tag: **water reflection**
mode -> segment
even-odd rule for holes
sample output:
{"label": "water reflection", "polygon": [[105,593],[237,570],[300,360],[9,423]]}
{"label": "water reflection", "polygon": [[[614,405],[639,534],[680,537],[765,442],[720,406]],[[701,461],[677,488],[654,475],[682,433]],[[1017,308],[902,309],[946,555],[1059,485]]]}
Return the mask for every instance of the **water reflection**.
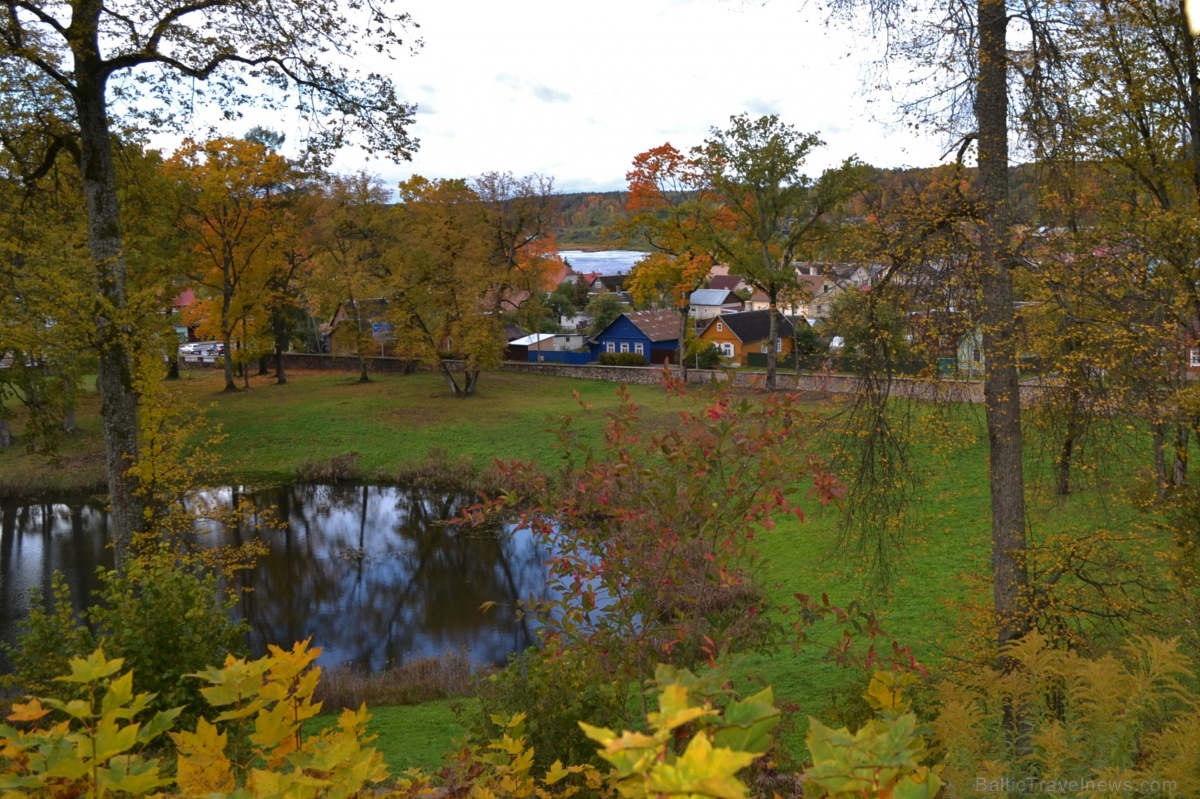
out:
{"label": "water reflection", "polygon": [[[214,540],[237,542],[256,535],[268,543],[271,550],[256,568],[238,578],[248,590],[240,600],[240,610],[251,626],[251,653],[265,652],[267,642],[285,645],[309,636],[324,649],[323,664],[351,663],[375,671],[415,657],[435,657],[449,650],[466,650],[476,663],[497,662],[532,643],[531,631],[516,613],[516,601],[543,591],[544,557],[526,531],[507,534],[494,528],[453,528],[443,523],[471,500],[465,495],[394,487],[300,485],[262,491],[249,495],[258,508],[270,508],[284,526],[276,529],[260,526],[213,531]],[[105,516],[96,503],[78,498],[37,505],[0,507],[0,639],[13,641],[19,621],[28,614],[28,590],[35,586],[47,591],[53,571],[64,572],[77,603],[95,587],[95,567],[112,565]],[[479,610],[484,602],[496,603],[486,614]],[[221,492],[231,500],[235,490]]]}

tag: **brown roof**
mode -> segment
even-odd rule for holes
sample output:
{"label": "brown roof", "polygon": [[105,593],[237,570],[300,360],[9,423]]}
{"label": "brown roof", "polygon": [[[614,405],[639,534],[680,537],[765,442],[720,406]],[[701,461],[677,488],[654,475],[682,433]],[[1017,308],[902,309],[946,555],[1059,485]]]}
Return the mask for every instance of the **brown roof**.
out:
{"label": "brown roof", "polygon": [[833,282],[823,275],[798,275],[798,286],[809,293],[813,297],[819,296],[822,292],[822,288],[824,284]]}
{"label": "brown roof", "polygon": [[648,311],[628,312],[623,315],[628,319],[653,342],[672,340],[676,340],[680,337],[681,323],[680,316],[677,312],[670,310],[652,310]]}
{"label": "brown roof", "polygon": [[743,283],[742,278],[734,275],[715,275],[710,278],[709,284],[709,288],[733,291],[737,289]]}

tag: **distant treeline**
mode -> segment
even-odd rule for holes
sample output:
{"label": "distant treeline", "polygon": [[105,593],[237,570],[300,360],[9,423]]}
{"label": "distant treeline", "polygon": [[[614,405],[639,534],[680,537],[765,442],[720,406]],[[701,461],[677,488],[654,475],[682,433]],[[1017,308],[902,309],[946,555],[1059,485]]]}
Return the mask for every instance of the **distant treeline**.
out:
{"label": "distant treeline", "polygon": [[[560,207],[553,229],[559,246],[564,249],[604,249],[620,247],[643,250],[643,243],[622,241],[615,229],[618,222],[626,216],[625,205],[629,193],[625,191],[571,193],[559,195]],[[870,208],[878,208],[887,203],[887,198],[911,192],[922,193],[933,181],[942,182],[952,177],[956,168],[952,165],[901,169],[877,169],[873,186],[845,208],[843,214],[851,217],[865,215]],[[1010,168],[1010,198],[1014,218],[1032,221],[1037,212],[1036,191],[1039,167],[1035,164],[1022,164]],[[959,178],[967,184],[975,180],[975,168],[964,168]],[[1041,220],[1041,224],[1053,224],[1054,220]]]}

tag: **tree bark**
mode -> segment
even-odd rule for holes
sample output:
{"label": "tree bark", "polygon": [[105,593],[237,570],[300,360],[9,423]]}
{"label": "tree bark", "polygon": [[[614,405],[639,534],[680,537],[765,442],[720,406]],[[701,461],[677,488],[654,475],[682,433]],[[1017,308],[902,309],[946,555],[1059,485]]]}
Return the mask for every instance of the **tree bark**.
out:
{"label": "tree bark", "polygon": [[74,20],[71,27],[92,31],[85,41],[72,42],[80,81],[74,94],[80,129],[81,170],[84,185],[88,220],[88,245],[93,264],[97,294],[103,302],[97,306],[96,339],[99,350],[97,388],[101,403],[100,414],[104,436],[112,534],[119,569],[133,536],[143,528],[143,503],[138,491],[139,483],[131,468],[138,459],[137,422],[137,399],[133,386],[132,348],[133,334],[126,319],[126,268],[105,95],[106,88],[98,64],[98,30],[99,3],[81,3],[74,13],[88,21]]}
{"label": "tree bark", "polygon": [[1166,463],[1164,451],[1165,443],[1164,426],[1162,422],[1155,422],[1152,426],[1152,434],[1157,490],[1156,494],[1158,501],[1163,499],[1167,496],[1168,482]]}
{"label": "tree bark", "polygon": [[765,383],[765,390],[774,392],[776,388],[777,356],[775,345],[775,341],[778,335],[777,324],[777,291],[772,291],[769,297],[769,330],[767,354],[767,369]]}
{"label": "tree bark", "polygon": [[1029,630],[1021,418],[1014,297],[1009,248],[1008,180],[1007,15],[1005,0],[977,0],[979,34],[977,55],[978,71],[975,112],[978,138],[979,191],[982,221],[980,239],[985,411],[989,443],[989,485],[991,496],[993,592],[997,623],[997,643],[1000,648],[1021,637]]}
{"label": "tree bark", "polygon": [[275,373],[276,383],[280,385],[288,383],[285,373],[284,352],[286,343],[285,332],[285,325],[282,313],[276,310],[274,314],[275,350]]}
{"label": "tree bark", "polygon": [[1188,468],[1190,431],[1188,426],[1181,422],[1176,424],[1176,429],[1171,486],[1178,487],[1186,486]]}
{"label": "tree bark", "polygon": [[690,309],[690,305],[686,304],[678,309],[681,317],[680,333],[680,337],[678,349],[678,359],[679,363],[681,380],[686,384],[688,375],[688,369],[686,361],[686,343]]}

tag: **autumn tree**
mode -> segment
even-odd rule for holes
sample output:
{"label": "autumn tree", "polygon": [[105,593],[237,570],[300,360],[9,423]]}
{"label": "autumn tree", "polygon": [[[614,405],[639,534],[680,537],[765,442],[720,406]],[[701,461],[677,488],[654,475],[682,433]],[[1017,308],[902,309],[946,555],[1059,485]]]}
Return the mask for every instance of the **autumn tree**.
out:
{"label": "autumn tree", "polygon": [[[865,6],[876,29],[886,31],[884,61],[901,60],[909,64],[911,94],[904,107],[920,121],[948,134],[961,154],[973,144],[978,170],[968,190],[975,267],[972,278],[977,291],[983,350],[985,410],[989,447],[989,488],[991,499],[993,595],[997,621],[998,652],[1029,630],[1025,493],[1017,349],[1018,325],[1015,309],[1014,273],[1017,267],[1009,193],[1010,137],[1018,121],[1047,107],[1045,101],[1056,96],[1058,35],[1063,29],[1060,11],[1070,4],[1011,2],[1007,0],[976,0],[970,3],[931,2],[915,6],[894,0],[837,0],[834,9],[854,13]],[[1010,107],[1010,89],[1020,103],[1015,112]]]}
{"label": "autumn tree", "polygon": [[[556,208],[551,178],[536,175],[518,178],[508,173],[487,173],[471,181],[450,179],[429,180],[416,176],[400,185],[398,244],[390,261],[388,297],[397,330],[405,332],[404,343],[440,369],[454,396],[473,396],[481,371],[500,364],[505,346],[503,327],[506,316],[515,315],[550,288],[549,274],[564,269],[548,227]],[[465,370],[461,384],[440,353],[451,353],[463,359]]]}
{"label": "autumn tree", "polygon": [[1097,312],[1107,319],[1106,329],[1138,329],[1140,339],[1110,352],[1121,355],[1120,372],[1125,375],[1123,400],[1149,420],[1160,496],[1187,483],[1189,451],[1200,429],[1200,406],[1193,397],[1188,375],[1200,319],[1200,153],[1200,59],[1180,3],[1163,0],[1132,0],[1120,3],[1096,0],[1073,5],[1071,20],[1078,32],[1078,43],[1064,54],[1073,83],[1061,102],[1064,109],[1045,134],[1089,168],[1099,186],[1091,199],[1098,208],[1091,229],[1092,248],[1120,279],[1108,294],[1095,297]]}
{"label": "autumn tree", "polygon": [[[856,191],[865,178],[864,167],[852,156],[814,181],[801,170],[812,151],[823,144],[816,134],[802,134],[773,115],[753,119],[744,114],[731,117],[729,129],[713,129],[710,138],[692,152],[706,189],[723,204],[732,219],[728,228],[710,227],[713,244],[734,273],[768,295],[770,315],[769,341],[777,341],[778,304],[781,293],[796,288],[798,276],[795,261],[827,233],[832,223],[829,215],[843,205]],[[772,391],[776,387],[777,347],[769,346],[765,387]]]}
{"label": "autumn tree", "polygon": [[195,241],[195,268],[190,274],[191,279],[211,294],[198,304],[202,320],[218,334],[224,346],[225,391],[237,390],[233,378],[234,336],[240,326],[243,359],[250,326],[266,327],[268,313],[261,303],[272,279],[276,227],[281,207],[281,192],[290,168],[286,160],[254,142],[232,139],[218,139],[202,144],[188,141],[168,162],[168,169],[180,184],[181,221]]}
{"label": "autumn tree", "polygon": [[[474,395],[481,371],[499,364],[504,346],[502,319],[496,312],[509,279],[504,271],[497,272],[493,219],[477,193],[462,179],[428,180],[417,175],[400,185],[398,245],[389,259],[388,308],[400,340],[441,372],[454,397]],[[444,359],[443,352],[452,352],[465,362],[461,383]]]}
{"label": "autumn tree", "polygon": [[409,18],[386,0],[356,0],[333,9],[306,1],[284,6],[251,0],[171,1],[149,5],[128,0],[5,0],[0,36],[0,62],[21,79],[0,84],[1,106],[27,108],[20,131],[5,131],[5,147],[20,147],[30,176],[45,176],[49,164],[65,153],[75,158],[82,176],[96,301],[90,312],[99,362],[97,385],[100,394],[114,538],[122,550],[143,521],[134,473],[128,468],[137,458],[137,399],[133,386],[131,353],[138,344],[137,328],[141,310],[131,310],[121,206],[113,157],[113,129],[124,119],[135,124],[167,127],[192,113],[194,102],[210,100],[231,110],[252,101],[260,107],[296,109],[307,123],[304,151],[319,161],[347,142],[356,130],[367,149],[407,159],[416,145],[405,133],[414,109],[401,101],[386,70],[359,73],[362,57],[397,57]]}
{"label": "autumn tree", "polygon": [[372,344],[370,323],[364,318],[364,300],[380,298],[386,289],[383,280],[387,272],[385,258],[394,246],[395,220],[388,208],[389,195],[379,178],[363,171],[352,175],[331,177],[314,216],[313,244],[316,252],[313,286],[317,312],[329,318],[339,306],[343,308],[353,329],[351,339],[359,364],[359,383],[369,382],[366,355]]}
{"label": "autumn tree", "polygon": [[648,245],[653,252],[635,266],[630,276],[629,289],[638,303],[645,304],[659,296],[680,314],[678,362],[684,380],[687,373],[686,347],[691,294],[706,283],[715,260],[712,232],[730,228],[731,215],[709,192],[697,162],[667,143],[641,153],[634,158],[633,167],[626,175],[629,191],[626,207],[629,216],[619,227],[627,239]]}

